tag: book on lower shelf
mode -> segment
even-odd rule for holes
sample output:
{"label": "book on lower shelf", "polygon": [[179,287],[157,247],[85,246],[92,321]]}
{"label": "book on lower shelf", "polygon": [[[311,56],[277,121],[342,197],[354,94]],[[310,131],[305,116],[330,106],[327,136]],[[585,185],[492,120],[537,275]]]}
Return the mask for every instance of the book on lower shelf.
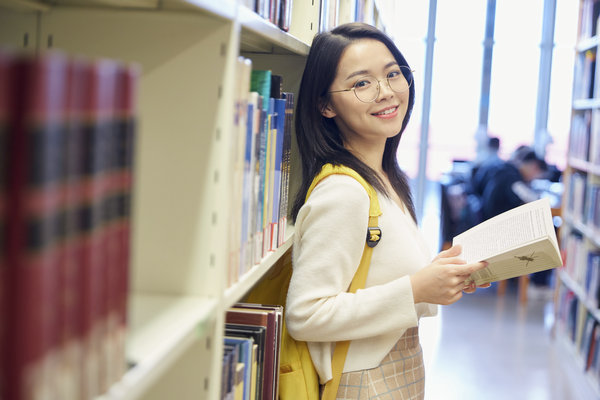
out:
{"label": "book on lower shelf", "polygon": [[545,198],[519,206],[483,222],[455,237],[452,244],[462,244],[462,256],[468,263],[480,261],[488,261],[488,267],[474,273],[470,278],[478,285],[515,277],[562,266],[562,261],[552,217],[549,200]]}
{"label": "book on lower shelf", "polygon": [[[278,395],[279,358],[283,317],[283,306],[248,303],[238,303],[227,311],[226,316],[225,335],[241,337],[247,339],[253,338],[258,345],[257,350],[259,354],[258,361],[257,382],[250,387],[260,387],[259,394],[256,398],[276,400]],[[256,338],[256,329],[264,328],[264,335],[260,343]],[[224,374],[229,371],[224,366]],[[244,330],[249,330],[245,335]],[[244,368],[251,368],[250,365]]]}

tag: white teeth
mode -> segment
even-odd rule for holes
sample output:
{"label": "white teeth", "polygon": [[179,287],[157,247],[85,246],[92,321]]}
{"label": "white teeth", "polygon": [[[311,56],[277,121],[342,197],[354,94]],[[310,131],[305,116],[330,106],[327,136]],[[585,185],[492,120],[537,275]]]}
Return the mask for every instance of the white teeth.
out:
{"label": "white teeth", "polygon": [[393,113],[396,109],[397,108],[392,108],[387,110],[386,110],[379,113],[376,113],[376,115],[385,115]]}

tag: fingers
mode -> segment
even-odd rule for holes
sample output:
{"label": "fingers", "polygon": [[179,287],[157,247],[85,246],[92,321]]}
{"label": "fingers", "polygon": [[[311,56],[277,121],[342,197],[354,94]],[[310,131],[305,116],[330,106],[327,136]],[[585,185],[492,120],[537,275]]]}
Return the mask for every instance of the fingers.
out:
{"label": "fingers", "polygon": [[455,266],[455,274],[458,275],[470,275],[473,273],[483,269],[487,267],[488,263],[486,261],[482,261],[482,262],[458,265]]}

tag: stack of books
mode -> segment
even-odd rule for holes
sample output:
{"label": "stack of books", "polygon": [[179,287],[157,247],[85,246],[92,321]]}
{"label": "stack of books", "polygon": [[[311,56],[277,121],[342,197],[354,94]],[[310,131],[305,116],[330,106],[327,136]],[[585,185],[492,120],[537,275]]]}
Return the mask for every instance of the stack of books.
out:
{"label": "stack of books", "polygon": [[236,303],[226,314],[225,337],[221,393],[223,399],[236,399],[251,400],[256,399],[277,400],[278,396],[279,366],[279,359],[283,319],[283,307],[248,303]]}

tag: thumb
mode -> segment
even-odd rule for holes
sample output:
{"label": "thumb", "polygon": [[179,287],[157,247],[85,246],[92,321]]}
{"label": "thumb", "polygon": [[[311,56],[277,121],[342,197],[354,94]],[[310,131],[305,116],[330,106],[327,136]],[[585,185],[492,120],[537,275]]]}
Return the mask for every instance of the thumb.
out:
{"label": "thumb", "polygon": [[454,257],[460,255],[462,251],[462,246],[460,245],[453,245],[453,246],[445,250],[440,252],[436,258],[436,259],[443,258]]}

